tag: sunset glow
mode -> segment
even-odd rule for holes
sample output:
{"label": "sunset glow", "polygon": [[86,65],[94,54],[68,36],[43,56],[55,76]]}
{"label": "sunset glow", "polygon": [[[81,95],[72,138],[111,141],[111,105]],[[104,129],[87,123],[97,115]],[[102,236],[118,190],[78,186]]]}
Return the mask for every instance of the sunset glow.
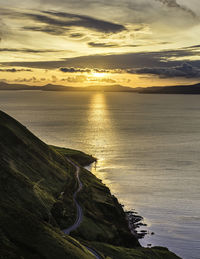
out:
{"label": "sunset glow", "polygon": [[106,74],[104,73],[99,73],[96,72],[92,73],[93,78],[94,77],[101,78],[106,76]]}
{"label": "sunset glow", "polygon": [[200,6],[198,1],[173,0],[169,1],[159,0],[136,0],[110,1],[105,5],[103,1],[78,1],[66,1],[60,0],[56,3],[52,1],[28,0],[20,4],[13,0],[6,1],[0,0],[1,6],[1,11],[0,51],[1,55],[0,72],[0,81],[10,83],[16,83],[32,85],[43,85],[51,83],[60,85],[83,86],[90,84],[118,84],[133,87],[156,86],[182,84],[189,84],[199,82],[200,75],[199,42],[198,36],[200,28]]}

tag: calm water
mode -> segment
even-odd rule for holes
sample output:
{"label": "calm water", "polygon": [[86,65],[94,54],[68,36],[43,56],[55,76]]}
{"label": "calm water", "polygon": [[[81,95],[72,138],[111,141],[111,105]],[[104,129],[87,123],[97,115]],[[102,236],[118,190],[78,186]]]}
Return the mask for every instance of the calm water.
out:
{"label": "calm water", "polygon": [[82,150],[97,157],[99,161],[95,174],[104,181],[127,209],[134,209],[142,215],[148,225],[147,230],[155,232],[154,236],[148,235],[140,242],[144,245],[148,244],[166,246],[185,259],[200,259],[200,253],[200,157],[200,96],[164,95],[141,95],[130,93],[79,93],[45,92],[4,92],[0,91],[0,108],[19,120],[38,136],[48,143]]}

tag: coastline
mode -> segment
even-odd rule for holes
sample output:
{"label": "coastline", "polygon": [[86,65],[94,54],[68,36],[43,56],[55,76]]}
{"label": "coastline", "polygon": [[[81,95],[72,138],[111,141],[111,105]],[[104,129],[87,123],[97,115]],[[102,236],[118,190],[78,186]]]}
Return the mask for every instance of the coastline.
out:
{"label": "coastline", "polygon": [[[102,258],[133,259],[136,257],[140,258],[157,259],[178,259],[179,257],[165,248],[142,248],[137,239],[130,231],[123,207],[117,199],[103,183],[93,174],[82,167],[90,161],[95,161],[95,158],[80,151],[50,146],[39,139],[24,126],[14,119],[1,111],[0,113],[0,162],[2,166],[0,177],[0,183],[4,183],[0,186],[0,205],[0,220],[2,230],[0,244],[4,258],[16,259],[17,258],[39,258],[58,259],[73,258],[93,259],[92,254],[84,247],[89,247],[98,253]],[[83,219],[79,227],[68,235],[63,234],[62,229],[66,229],[72,225],[77,215],[73,197],[77,193],[77,200],[82,209],[83,214]],[[72,157],[80,169],[80,177],[82,189],[80,193],[76,192],[77,186],[76,168],[67,160],[67,156]]]}
{"label": "coastline", "polygon": [[[140,215],[138,215],[138,211],[137,213],[134,208],[131,210],[124,210],[124,205],[120,204],[125,214],[125,217],[128,223],[129,228],[131,233],[139,240],[143,238],[147,235],[149,234],[153,235],[155,234],[154,232],[148,233],[148,231],[146,230],[140,230],[139,228],[143,226],[147,226],[146,222],[145,224],[144,222],[144,218]],[[96,171],[97,160],[98,161],[96,158],[95,161],[94,161],[88,165],[85,165],[84,168],[89,171],[93,174],[95,175],[92,171],[92,170],[94,167]],[[150,244],[147,246],[149,247],[152,245]],[[98,179],[101,181],[102,181],[99,177]],[[118,199],[117,196],[116,198]]]}
{"label": "coastline", "polygon": [[[118,200],[116,196],[112,195],[110,190],[109,187],[105,187],[108,188],[110,193],[117,201],[121,209],[124,213],[124,216],[127,222],[130,233],[135,237],[138,241],[143,238],[147,235],[153,235],[156,233],[152,232],[150,234],[147,230],[143,230],[138,229],[143,226],[147,226],[148,225],[143,222],[144,218],[137,213],[134,209],[128,211],[124,210],[124,205],[118,202]],[[147,245],[147,248],[143,247],[140,243],[140,247],[138,249],[144,249],[147,251],[154,251],[163,253],[160,258],[169,258],[169,259],[173,257],[182,259],[170,251],[167,247],[155,246],[153,246],[150,244]],[[96,242],[92,242],[94,248],[97,249],[102,249],[101,252],[103,252],[106,247],[106,246],[101,247],[100,245],[95,243]],[[92,164],[84,166],[85,169],[90,171],[88,172],[92,173],[92,175],[96,177],[94,173],[90,172],[92,171],[93,163]],[[145,257],[143,258],[153,258],[151,259],[157,258],[158,254],[153,255],[152,253],[153,257]],[[101,178],[97,178],[98,180],[102,182]],[[119,258],[117,257],[113,257],[117,259]],[[121,257],[125,259],[127,257]],[[133,248],[132,248],[133,250],[137,250]],[[143,257],[139,257],[142,259]]]}
{"label": "coastline", "polygon": [[[147,247],[143,247],[140,243],[140,240],[144,238],[148,235],[151,236],[155,235],[157,233],[151,232],[150,232],[147,230],[142,229],[140,230],[141,227],[147,227],[148,225],[144,222],[144,218],[140,215],[138,213],[134,208],[130,210],[124,210],[124,205],[119,202],[118,202],[120,206],[121,208],[124,212],[125,218],[128,224],[129,230],[132,235],[137,239],[141,247],[141,248],[148,249],[157,249],[170,252],[170,251],[167,247],[163,246],[152,246],[152,244],[151,243],[147,243]],[[98,160],[95,160],[95,161],[88,165],[85,165],[84,168],[90,172],[96,177],[95,173],[93,173],[92,169],[95,168],[96,170],[96,164]],[[98,176],[97,178],[102,182],[102,181]],[[116,199],[118,201],[118,199],[117,197],[113,195]],[[107,187],[109,190],[111,194],[111,192],[109,187]],[[181,257],[176,257],[179,258],[181,259]],[[95,162],[95,167],[94,165]]]}

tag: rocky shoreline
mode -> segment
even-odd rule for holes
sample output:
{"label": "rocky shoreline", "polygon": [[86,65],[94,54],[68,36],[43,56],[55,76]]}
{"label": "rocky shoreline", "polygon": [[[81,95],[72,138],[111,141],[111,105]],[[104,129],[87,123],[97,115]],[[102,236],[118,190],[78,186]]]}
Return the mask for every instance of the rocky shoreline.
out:
{"label": "rocky shoreline", "polygon": [[[129,226],[130,231],[136,238],[137,240],[142,239],[147,235],[153,235],[156,233],[152,232],[147,231],[149,230],[143,230],[145,229],[140,230],[141,227],[147,227],[147,225],[144,221],[144,218],[137,214],[139,213],[134,210],[135,209],[126,211],[124,208],[125,206],[122,204],[120,204],[122,208],[125,213],[126,219],[128,223],[128,228]],[[96,171],[97,160],[98,161],[96,158],[95,162],[93,162],[86,166],[83,167],[91,172],[92,172],[92,168],[95,168]],[[152,244],[147,245],[150,247],[151,245]],[[102,181],[101,178],[100,180]]]}
{"label": "rocky shoreline", "polygon": [[[148,226],[146,225],[148,224],[144,223],[144,218],[137,213],[136,211],[132,210],[128,211],[125,211],[127,222],[128,220],[128,225],[131,232],[137,239],[141,239],[145,237],[145,236],[151,234],[149,235],[153,235],[156,233],[152,232],[150,233],[149,231],[142,229],[144,230],[140,230],[140,227]],[[149,246],[151,246],[150,243]]]}

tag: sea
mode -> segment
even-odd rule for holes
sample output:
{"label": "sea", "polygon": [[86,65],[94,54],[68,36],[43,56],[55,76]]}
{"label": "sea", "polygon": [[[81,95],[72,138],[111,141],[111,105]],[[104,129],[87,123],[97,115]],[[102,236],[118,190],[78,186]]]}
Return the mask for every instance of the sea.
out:
{"label": "sea", "polygon": [[200,259],[200,95],[167,95],[153,94],[149,95],[133,93],[77,92],[24,91],[0,91],[0,109],[4,111],[18,120],[45,142],[49,144],[81,150],[96,157],[99,161],[93,171],[96,176],[102,179],[126,210],[134,210],[144,218],[144,223],[148,225],[141,228],[149,233],[139,242],[144,246],[165,246],[184,259]]}

